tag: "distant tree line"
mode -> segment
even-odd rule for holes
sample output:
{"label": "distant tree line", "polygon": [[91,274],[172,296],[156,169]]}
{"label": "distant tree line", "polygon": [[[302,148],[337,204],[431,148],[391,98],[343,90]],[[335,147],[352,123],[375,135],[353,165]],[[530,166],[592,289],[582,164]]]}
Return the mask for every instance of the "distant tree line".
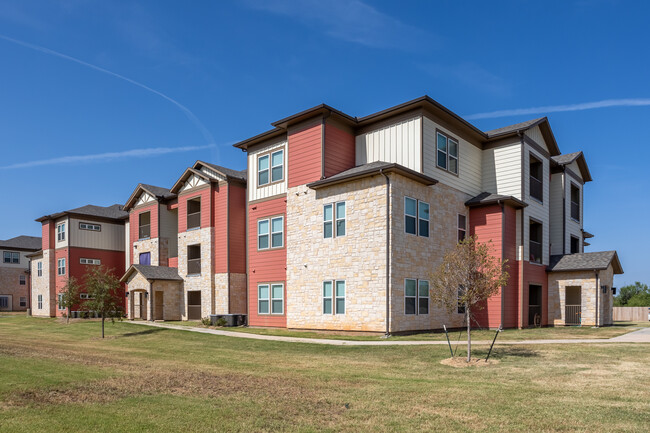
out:
{"label": "distant tree line", "polygon": [[641,307],[650,307],[650,291],[647,284],[643,284],[637,281],[633,284],[627,285],[621,288],[618,295],[614,299],[614,306]]}

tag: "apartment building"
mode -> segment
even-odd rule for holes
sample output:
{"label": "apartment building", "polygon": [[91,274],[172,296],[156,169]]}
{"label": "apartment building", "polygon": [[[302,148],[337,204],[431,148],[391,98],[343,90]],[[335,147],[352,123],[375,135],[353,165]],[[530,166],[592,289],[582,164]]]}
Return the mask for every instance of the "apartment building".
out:
{"label": "apartment building", "polygon": [[247,223],[248,285],[248,319],[250,325],[310,329],[368,331],[391,333],[461,326],[465,317],[462,308],[450,313],[431,303],[429,291],[431,273],[457,241],[470,233],[483,242],[491,241],[492,254],[509,261],[510,280],[476,317],[480,326],[503,327],[574,324],[611,325],[613,275],[623,272],[615,252],[584,253],[585,239],[591,236],[583,227],[583,186],[592,179],[582,152],[562,155],[547,118],[536,119],[490,131],[482,131],[427,96],[361,118],[352,116],[323,104],[272,123],[272,129],[234,145],[248,153]]}
{"label": "apartment building", "polygon": [[2,254],[2,260],[0,263],[0,311],[25,311],[29,309],[30,265],[30,254],[38,251],[41,247],[41,238],[29,236],[19,236],[5,240],[0,240],[0,250]]}
{"label": "apartment building", "polygon": [[246,314],[246,254],[245,250],[246,228],[246,173],[197,160],[193,166],[186,169],[170,189],[140,183],[123,207],[129,214],[129,246],[130,264],[121,281],[127,284],[128,307],[127,314],[130,319],[159,320],[197,320],[213,314]]}
{"label": "apartment building", "polygon": [[[70,277],[75,277],[82,285],[89,267],[102,265],[111,270],[118,277],[124,273],[126,263],[125,250],[126,242],[125,227],[128,215],[118,203],[108,207],[89,205],[44,216],[36,220],[42,224],[42,241],[40,250],[30,256],[32,281],[31,288],[32,312],[33,316],[54,317],[62,316],[66,311],[59,306],[60,292]],[[120,296],[120,302],[124,303],[124,297]],[[81,293],[81,298],[88,295]]]}

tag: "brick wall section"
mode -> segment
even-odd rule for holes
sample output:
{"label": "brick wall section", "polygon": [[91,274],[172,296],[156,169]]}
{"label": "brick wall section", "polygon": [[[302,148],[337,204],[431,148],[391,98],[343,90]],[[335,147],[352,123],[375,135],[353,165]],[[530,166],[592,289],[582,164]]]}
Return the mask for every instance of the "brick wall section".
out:
{"label": "brick wall section", "polygon": [[[28,298],[28,276],[26,273],[27,269],[4,267],[0,266],[0,295],[7,295],[11,296],[11,301],[7,309],[9,311],[26,311]],[[20,277],[22,274],[25,278],[25,285],[20,285]],[[23,297],[25,302],[25,306],[20,307],[20,297]]]}
{"label": "brick wall section", "polygon": [[[287,224],[286,218],[287,196],[280,196],[274,199],[249,204],[249,234],[248,238],[249,258],[249,281],[248,286],[249,300],[249,325],[256,326],[286,327],[287,299],[285,283],[285,315],[259,315],[257,304],[257,284],[264,282],[285,282],[286,278],[287,256],[286,246],[287,242],[286,236]],[[257,244],[257,221],[262,218],[279,215],[285,215],[285,247],[271,250],[258,251]]]}
{"label": "brick wall section", "polygon": [[310,121],[288,132],[288,162],[287,173],[288,187],[293,187],[306,184],[321,179],[321,150],[321,133],[322,127],[320,118]]}
{"label": "brick wall section", "polygon": [[246,187],[235,184],[229,184],[229,226],[230,272],[238,274],[246,274]]}
{"label": "brick wall section", "polygon": [[[186,320],[188,316],[186,305],[188,291],[201,291],[201,318],[207,317],[215,312],[214,286],[211,253],[213,246],[212,242],[214,234],[214,228],[208,227],[189,231],[179,234],[178,241],[178,274],[184,279],[183,290],[183,299],[181,305],[183,320]],[[201,273],[197,275],[188,276],[188,246],[200,244],[201,256]]]}
{"label": "brick wall section", "polygon": [[330,124],[325,124],[325,131],[324,160],[324,173],[325,177],[329,177],[333,175],[349,169],[355,167],[355,139],[354,135],[344,131]]}

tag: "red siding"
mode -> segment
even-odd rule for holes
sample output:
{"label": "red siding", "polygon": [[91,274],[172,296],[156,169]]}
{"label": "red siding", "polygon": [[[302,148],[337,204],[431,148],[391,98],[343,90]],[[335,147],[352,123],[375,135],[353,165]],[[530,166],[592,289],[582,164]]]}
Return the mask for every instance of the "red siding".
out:
{"label": "red siding", "polygon": [[[287,295],[286,284],[286,197],[271,200],[257,203],[249,206],[249,234],[248,238],[249,258],[249,325],[256,326],[286,327],[286,299]],[[281,249],[258,251],[257,246],[257,221],[263,218],[277,215],[285,215],[285,247]],[[285,302],[284,315],[258,315],[257,300],[257,283],[280,282],[285,283]]]}
{"label": "red siding", "polygon": [[508,283],[505,288],[504,303],[504,322],[503,326],[510,328],[518,326],[519,314],[519,287],[519,263],[516,259],[516,211],[513,207],[505,206],[504,258],[508,260],[508,272],[510,276]]}
{"label": "red siding", "polygon": [[291,131],[288,135],[288,170],[287,178],[289,187],[293,187],[309,183],[321,179],[321,126],[320,119],[316,122],[297,130]]}
{"label": "red siding", "polygon": [[541,325],[544,326],[548,324],[548,279],[545,266],[537,264],[532,264],[528,261],[524,261],[524,284],[522,292],[523,296],[523,310],[522,315],[524,328],[528,326],[528,321],[529,289],[529,285],[533,284],[542,286],[542,312]]}
{"label": "red siding", "polygon": [[355,167],[355,139],[354,135],[344,131],[326,123],[325,132],[324,161],[324,176],[329,177],[336,174],[351,168]]}
{"label": "red siding", "polygon": [[178,257],[172,257],[168,259],[168,267],[178,268]]}
{"label": "red siding", "polygon": [[229,231],[230,265],[230,272],[235,273],[246,273],[246,187],[233,184],[229,186]]}
{"label": "red siding", "polygon": [[211,188],[207,187],[198,191],[194,191],[183,193],[178,198],[178,232],[181,233],[187,231],[187,201],[199,197],[201,198],[201,228],[210,227],[212,222],[211,220],[210,203],[210,194]]}
{"label": "red siding", "polygon": [[214,273],[223,273],[227,272],[227,224],[228,192],[228,185],[221,185],[215,185],[213,189],[213,213],[212,217],[214,226],[214,234],[212,256]]}
{"label": "red siding", "polygon": [[48,249],[53,248],[53,238],[54,226],[53,222],[49,221],[42,224],[42,249],[44,250]]}
{"label": "red siding", "polygon": [[130,263],[133,263],[133,243],[137,241],[139,237],[138,235],[139,231],[139,214],[144,212],[151,211],[151,226],[150,230],[152,239],[158,237],[158,211],[159,207],[157,201],[156,203],[130,212],[129,219],[130,243],[128,246],[130,257]]}

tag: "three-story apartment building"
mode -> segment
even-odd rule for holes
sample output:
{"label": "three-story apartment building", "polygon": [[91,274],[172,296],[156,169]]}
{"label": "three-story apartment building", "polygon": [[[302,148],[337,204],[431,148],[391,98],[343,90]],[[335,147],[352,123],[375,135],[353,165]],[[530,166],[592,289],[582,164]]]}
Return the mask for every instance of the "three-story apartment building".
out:
{"label": "three-story apartment building", "polygon": [[30,255],[41,249],[41,238],[29,236],[20,236],[5,240],[0,240],[0,251],[2,255],[2,260],[0,263],[0,311],[25,311],[29,309],[30,265]]}

